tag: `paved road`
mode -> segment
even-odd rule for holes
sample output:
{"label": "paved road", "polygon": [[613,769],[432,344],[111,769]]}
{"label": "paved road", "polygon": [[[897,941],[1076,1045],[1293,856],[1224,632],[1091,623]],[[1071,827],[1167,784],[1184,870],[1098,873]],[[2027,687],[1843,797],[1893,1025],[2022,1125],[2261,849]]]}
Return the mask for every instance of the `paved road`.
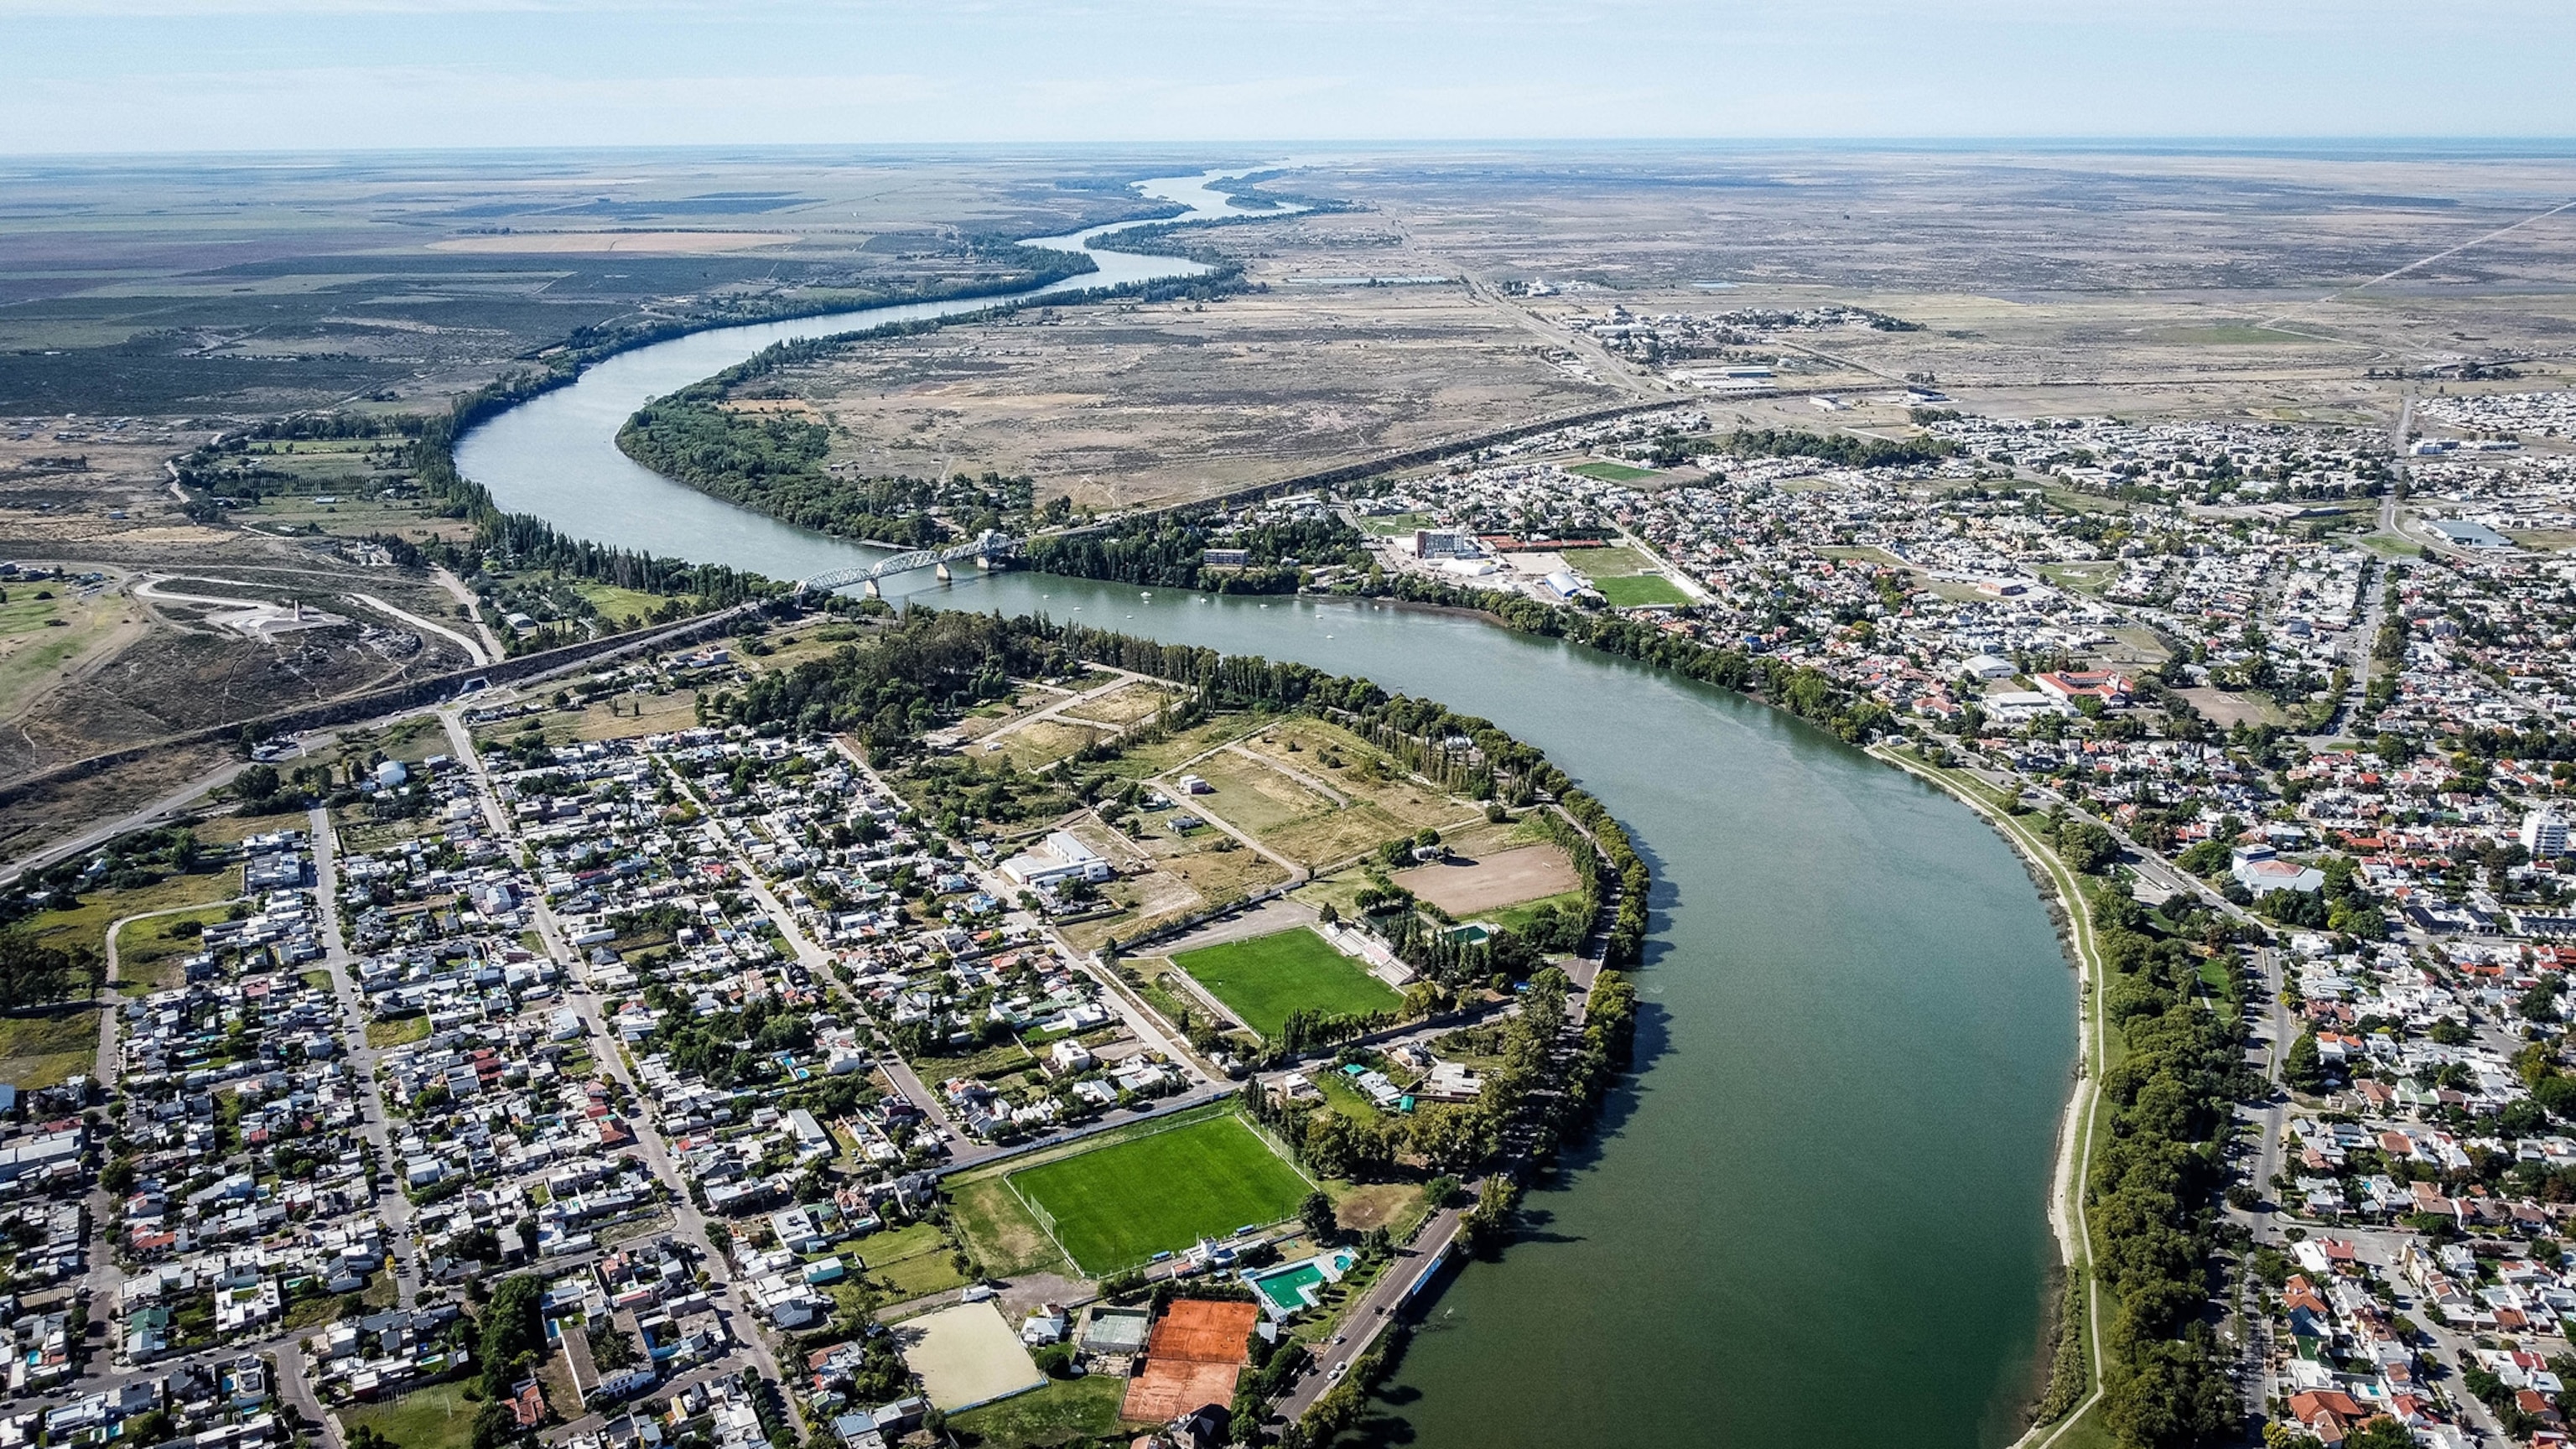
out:
{"label": "paved road", "polygon": [[1348,1366],[1371,1349],[1386,1329],[1396,1321],[1416,1281],[1449,1253],[1463,1219],[1462,1210],[1447,1207],[1426,1223],[1412,1245],[1399,1250],[1394,1260],[1343,1318],[1343,1333],[1314,1347],[1315,1363],[1273,1410],[1278,1417],[1293,1421],[1345,1376]]}
{"label": "paved road", "polygon": [[500,656],[487,652],[481,643],[455,629],[402,609],[375,596],[363,593],[352,593],[349,598],[424,633],[434,634],[458,646],[475,665],[487,665]]}
{"label": "paved road", "polygon": [[21,857],[0,873],[0,885],[7,885],[30,871],[39,870],[174,815],[210,791],[229,783],[248,763],[229,762],[203,774],[137,810]]}
{"label": "paved road", "polygon": [[401,1183],[401,1158],[394,1148],[391,1120],[377,1075],[381,1052],[367,1042],[369,1010],[351,972],[352,961],[343,942],[338,901],[337,841],[326,808],[314,807],[308,817],[325,954],[323,962],[342,1015],[348,1069],[358,1088],[363,1116],[362,1132],[376,1153],[378,1173],[370,1180],[370,1192],[385,1223],[394,1260],[400,1306],[407,1309],[418,1306],[422,1272],[411,1229],[415,1215],[409,1198],[396,1185],[389,1192],[384,1185]]}
{"label": "paved road", "polygon": [[[712,1283],[715,1307],[731,1338],[742,1345],[764,1377],[781,1382],[781,1367],[759,1321],[735,1289],[730,1258],[719,1250],[708,1220],[687,1191],[687,1182],[661,1133],[627,1064],[622,1045],[605,1020],[599,995],[590,988],[586,962],[570,945],[550,906],[540,896],[530,904],[535,927],[553,960],[570,965],[578,977],[565,996],[591,1038],[593,1058],[637,1103],[628,1123],[636,1138],[636,1150],[656,1178],[673,1190],[674,1233],[698,1253]],[[451,743],[451,754],[469,770],[488,822],[507,839],[507,817],[459,710],[451,708],[439,712]],[[801,1403],[791,1394],[783,1396],[801,1437],[805,1427]]]}

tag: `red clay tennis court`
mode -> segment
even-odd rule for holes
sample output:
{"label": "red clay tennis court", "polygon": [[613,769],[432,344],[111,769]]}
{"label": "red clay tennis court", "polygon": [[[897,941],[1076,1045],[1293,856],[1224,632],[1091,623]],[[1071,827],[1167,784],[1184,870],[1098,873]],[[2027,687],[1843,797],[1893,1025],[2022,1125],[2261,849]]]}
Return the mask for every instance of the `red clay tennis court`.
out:
{"label": "red clay tennis court", "polygon": [[1260,1314],[1254,1304],[1180,1299],[1172,1302],[1149,1339],[1144,1371],[1131,1380],[1120,1413],[1124,1420],[1154,1423],[1166,1422],[1205,1406],[1231,1404],[1239,1372],[1248,1357],[1248,1337]]}

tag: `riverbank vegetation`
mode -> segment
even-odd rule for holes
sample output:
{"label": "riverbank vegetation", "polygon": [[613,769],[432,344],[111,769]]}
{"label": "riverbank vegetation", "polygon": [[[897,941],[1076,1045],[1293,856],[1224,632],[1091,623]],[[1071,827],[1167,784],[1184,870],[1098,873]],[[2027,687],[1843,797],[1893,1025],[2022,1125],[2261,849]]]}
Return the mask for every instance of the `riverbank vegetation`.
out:
{"label": "riverbank vegetation", "polygon": [[2206,1004],[2201,954],[2183,940],[2156,936],[2125,918],[2138,909],[2124,894],[2105,890],[2094,918],[2105,974],[2104,1016],[2126,1051],[2103,1074],[2100,1085],[2109,1131],[2098,1140],[2085,1189],[2093,1268],[2120,1305],[2102,1331],[2108,1365],[2102,1414],[2124,1445],[2160,1449],[2226,1439],[2241,1426],[2241,1407],[2209,1319],[2208,1306],[2224,1289],[2223,1251],[2234,1246],[2220,1206],[2229,1175],[2223,1151],[2234,1127],[2233,1104],[2251,1088],[2238,1016]]}
{"label": "riverbank vegetation", "polygon": [[[1324,515],[1236,523],[1223,509],[1205,508],[1139,516],[1095,529],[1031,537],[1023,551],[1023,562],[1035,571],[1151,587],[1201,588],[1220,593],[1277,594],[1295,592],[1317,567],[1365,562],[1363,536],[1337,517]],[[1206,553],[1217,548],[1243,551],[1242,563],[1210,564]]]}
{"label": "riverbank vegetation", "polygon": [[1883,704],[1838,685],[1819,670],[1729,647],[1701,643],[1620,614],[1545,603],[1524,594],[1472,587],[1409,574],[1372,573],[1330,586],[1333,594],[1476,610],[1517,631],[1566,640],[1763,700],[1835,733],[1848,742],[1865,743],[1895,727],[1895,717]]}

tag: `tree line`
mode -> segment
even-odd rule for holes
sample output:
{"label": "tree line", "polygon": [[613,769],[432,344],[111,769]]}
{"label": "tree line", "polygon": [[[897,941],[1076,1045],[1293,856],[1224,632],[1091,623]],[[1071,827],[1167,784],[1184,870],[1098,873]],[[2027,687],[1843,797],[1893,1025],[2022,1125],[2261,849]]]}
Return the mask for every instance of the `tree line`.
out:
{"label": "tree line", "polygon": [[1477,610],[1520,632],[1560,638],[1763,700],[1831,731],[1848,742],[1863,743],[1893,728],[1895,714],[1874,698],[1845,687],[1818,670],[1728,646],[1708,644],[1623,615],[1548,604],[1522,594],[1476,588],[1410,574],[1374,576],[1348,589],[1352,595]]}
{"label": "tree line", "polygon": [[2216,1259],[2225,1242],[2218,1195],[2228,1179],[2222,1153],[2233,1124],[2233,1104],[2248,1090],[2242,1027],[2200,1004],[2199,957],[2181,941],[2153,937],[2119,924],[2116,910],[2096,922],[2109,987],[2103,1004],[2112,1029],[2121,1032],[2128,1054],[2104,1073],[2099,1088],[2109,1113],[2109,1130],[2097,1148],[2085,1190],[2093,1270],[2120,1301],[2112,1322],[2100,1326],[2107,1363],[2105,1413],[2112,1430],[2132,1449],[2166,1449],[2231,1440],[2240,1427],[2241,1411],[2205,1310],[2225,1281]]}
{"label": "tree line", "polygon": [[[1323,565],[1365,562],[1360,533],[1342,520],[1327,516],[1228,527],[1221,509],[1197,512],[1138,516],[1096,529],[1030,538],[1022,552],[1025,566],[1040,572],[1155,587],[1203,589],[1219,593],[1279,594],[1296,592],[1305,571]],[[1242,566],[1209,566],[1203,556],[1211,547],[1242,548],[1248,559]]]}

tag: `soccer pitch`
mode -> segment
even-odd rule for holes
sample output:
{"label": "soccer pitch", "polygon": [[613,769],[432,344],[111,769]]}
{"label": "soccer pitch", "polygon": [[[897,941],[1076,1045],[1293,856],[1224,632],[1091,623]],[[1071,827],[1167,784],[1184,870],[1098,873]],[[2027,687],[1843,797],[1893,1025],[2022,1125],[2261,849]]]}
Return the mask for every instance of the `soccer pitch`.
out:
{"label": "soccer pitch", "polygon": [[1689,603],[1689,596],[1663,576],[1643,575],[1605,577],[1595,580],[1595,586],[1612,607],[1622,608],[1655,605],[1676,605]]}
{"label": "soccer pitch", "polygon": [[1300,1009],[1346,1015],[1397,1009],[1403,1001],[1397,993],[1309,929],[1300,927],[1266,936],[1207,947],[1177,955],[1173,961],[1266,1040],[1275,1039],[1289,1014]]}
{"label": "soccer pitch", "polygon": [[1276,1222],[1292,1216],[1314,1185],[1232,1114],[1137,1138],[1009,1174],[1008,1182],[1084,1274],[1095,1277],[1133,1267],[1159,1252],[1183,1249],[1203,1238],[1225,1237],[1241,1226]]}

